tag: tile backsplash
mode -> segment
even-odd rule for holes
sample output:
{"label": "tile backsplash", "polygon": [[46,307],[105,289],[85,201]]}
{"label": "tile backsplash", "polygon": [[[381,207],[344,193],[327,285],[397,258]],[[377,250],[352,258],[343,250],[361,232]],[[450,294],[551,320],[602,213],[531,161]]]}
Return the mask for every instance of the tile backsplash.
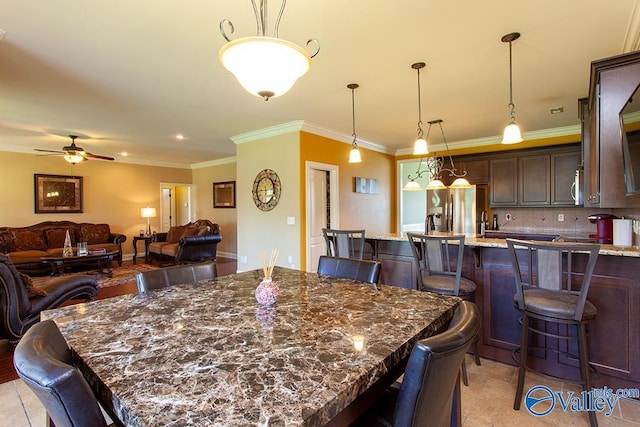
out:
{"label": "tile backsplash", "polygon": [[[513,231],[540,232],[566,235],[585,236],[596,233],[596,225],[590,222],[586,217],[598,213],[606,213],[630,219],[640,220],[640,209],[599,209],[578,207],[572,208],[519,208],[495,208],[491,209],[491,215],[498,215],[500,230]],[[506,220],[507,214],[511,215],[511,221]],[[564,221],[559,221],[559,216],[563,217]]]}

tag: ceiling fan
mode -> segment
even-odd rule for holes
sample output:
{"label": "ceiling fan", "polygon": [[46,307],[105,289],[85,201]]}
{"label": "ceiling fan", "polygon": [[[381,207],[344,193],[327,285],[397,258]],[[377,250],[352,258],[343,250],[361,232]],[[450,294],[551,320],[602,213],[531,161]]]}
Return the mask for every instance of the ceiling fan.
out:
{"label": "ceiling fan", "polygon": [[92,158],[111,161],[116,160],[112,157],[93,154],[86,151],[81,147],[75,145],[75,140],[79,137],[76,135],[69,135],[72,141],[71,145],[63,147],[62,151],[42,149],[34,149],[37,151],[49,153],[54,153],[50,155],[63,155],[66,161],[73,164]]}

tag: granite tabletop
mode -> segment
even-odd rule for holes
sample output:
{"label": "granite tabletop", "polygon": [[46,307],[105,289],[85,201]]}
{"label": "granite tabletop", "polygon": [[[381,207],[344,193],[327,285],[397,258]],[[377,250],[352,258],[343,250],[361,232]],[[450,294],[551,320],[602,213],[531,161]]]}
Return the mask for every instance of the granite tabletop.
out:
{"label": "granite tabletop", "polygon": [[258,270],[220,277],[214,280],[175,286],[149,292],[146,296],[128,295],[45,311],[42,318],[53,318],[70,345],[85,376],[124,424],[135,426],[252,426],[318,426],[326,423],[409,354],[416,340],[429,336],[448,323],[460,299],[383,285],[378,292],[369,284],[276,267],[272,278],[279,285],[280,295],[275,305],[266,307],[257,305],[253,292],[262,278],[262,271]]}

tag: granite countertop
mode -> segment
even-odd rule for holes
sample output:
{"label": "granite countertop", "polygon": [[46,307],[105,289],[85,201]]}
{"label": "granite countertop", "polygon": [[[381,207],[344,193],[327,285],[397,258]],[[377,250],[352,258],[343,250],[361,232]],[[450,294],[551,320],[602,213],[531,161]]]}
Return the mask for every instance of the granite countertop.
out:
{"label": "granite countertop", "polygon": [[[507,248],[506,240],[502,238],[489,238],[479,235],[467,236],[465,239],[465,246],[480,247]],[[621,247],[609,244],[600,244],[600,255],[620,256],[629,257],[640,257],[640,246]],[[388,233],[386,234],[366,233],[366,238],[372,240],[407,241],[406,233]],[[436,235],[447,235],[452,233],[436,233]],[[576,236],[569,236],[570,239]]]}
{"label": "granite countertop", "polygon": [[[73,350],[85,375],[102,398],[112,402],[112,409],[125,424],[135,426],[163,425],[236,426],[259,425],[318,426],[326,423],[409,354],[416,340],[433,334],[448,322],[459,299],[389,286],[375,292],[372,285],[276,267],[273,276],[281,290],[276,306],[262,307],[255,304],[254,291],[262,276],[262,271],[255,270],[206,281],[151,291],[145,296],[127,295],[45,311],[42,318],[53,318]],[[363,344],[361,351],[356,345],[360,336]]]}

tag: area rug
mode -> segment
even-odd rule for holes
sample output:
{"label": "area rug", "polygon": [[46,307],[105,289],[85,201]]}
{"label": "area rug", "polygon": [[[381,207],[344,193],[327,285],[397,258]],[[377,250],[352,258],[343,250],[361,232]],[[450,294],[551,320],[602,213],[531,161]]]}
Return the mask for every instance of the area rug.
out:
{"label": "area rug", "polygon": [[[102,274],[95,270],[91,270],[69,273],[65,273],[65,276],[80,275],[87,275],[91,276],[97,280],[99,288],[115,286],[130,282],[135,282],[137,273],[140,272],[160,268],[146,264],[133,264],[125,266],[112,268],[112,277],[108,277],[104,269]],[[33,280],[34,285],[37,286],[45,281],[49,279],[48,275],[47,277],[34,277]]]}

